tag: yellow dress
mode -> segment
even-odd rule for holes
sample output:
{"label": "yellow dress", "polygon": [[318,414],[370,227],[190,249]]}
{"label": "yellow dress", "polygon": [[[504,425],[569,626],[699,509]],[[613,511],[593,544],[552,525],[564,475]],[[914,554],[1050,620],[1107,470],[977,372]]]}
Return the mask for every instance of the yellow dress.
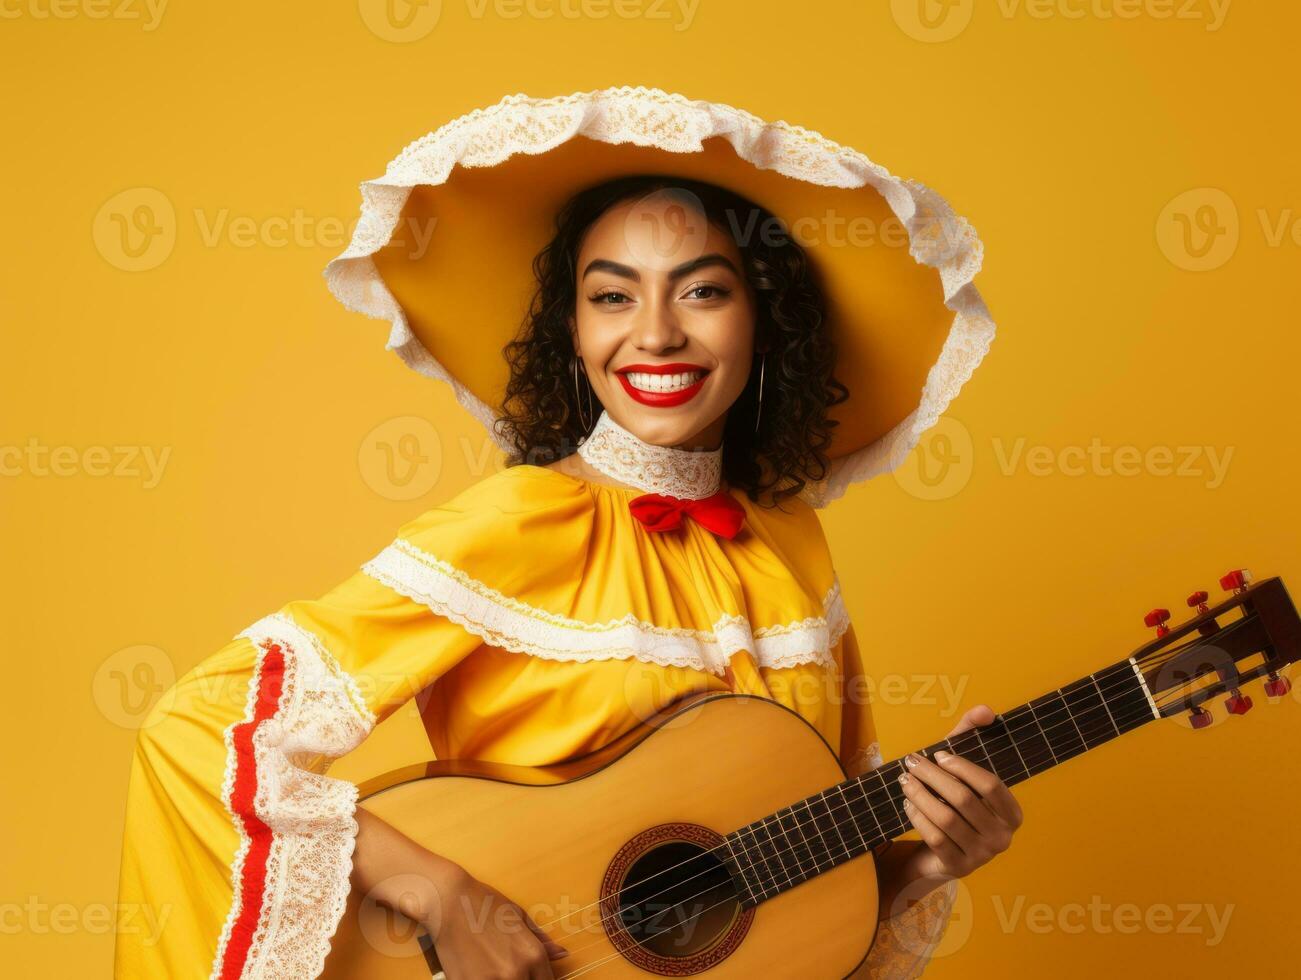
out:
{"label": "yellow dress", "polygon": [[[628,501],[642,491],[585,480],[542,467],[521,464],[495,473],[411,521],[361,569],[319,599],[292,601],[247,629],[192,669],[160,700],[138,734],[130,781],[119,892],[124,907],[148,909],[159,930],[123,930],[117,937],[114,975],[120,978],[310,978],[319,975],[347,899],[355,832],[356,786],[326,773],[329,762],[357,746],[379,721],[416,696],[434,756],[539,766],[594,751],[685,693],[729,689],[773,698],[796,711],[838,749],[850,776],[881,763],[869,704],[834,694],[864,669],[817,513],[801,499],[766,509],[731,491],[745,509],[745,526],[735,538],[718,537],[689,518],[674,532],[650,532],[629,512]],[[930,955],[919,931],[950,915],[955,886],[951,883],[881,926],[869,960],[873,977],[919,976]]]}

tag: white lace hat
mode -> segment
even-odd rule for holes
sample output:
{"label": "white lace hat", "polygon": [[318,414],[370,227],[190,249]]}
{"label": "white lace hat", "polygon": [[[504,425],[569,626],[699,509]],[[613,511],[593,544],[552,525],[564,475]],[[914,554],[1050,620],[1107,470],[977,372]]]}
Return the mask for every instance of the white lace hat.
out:
{"label": "white lace hat", "polygon": [[649,88],[624,86],[544,99],[517,94],[459,117],[411,143],[389,163],[383,176],[361,183],[362,211],[349,246],[324,270],[330,290],[348,308],[391,322],[387,346],[419,373],[451,384],[458,401],[492,432],[509,372],[500,350],[519,331],[535,288],[531,261],[554,233],[554,214],[572,194],[595,183],[633,173],[664,173],[722,184],[766,208],[783,221],[811,258],[827,298],[827,322],[837,349],[836,377],[850,388],[850,398],[830,412],[837,421],[828,477],[803,495],[818,507],[840,496],[849,485],[896,468],[948,406],[985,356],[996,328],[973,282],[984,252],[974,231],[940,196],[919,182],[897,178],[860,152],[785,121],[768,122],[737,108]]}

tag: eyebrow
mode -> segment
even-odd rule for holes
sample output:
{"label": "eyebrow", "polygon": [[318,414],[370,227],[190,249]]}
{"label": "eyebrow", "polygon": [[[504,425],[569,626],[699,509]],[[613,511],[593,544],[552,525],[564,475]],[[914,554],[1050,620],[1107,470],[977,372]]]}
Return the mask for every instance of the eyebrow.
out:
{"label": "eyebrow", "polygon": [[[740,274],[733,263],[720,253],[708,253],[673,268],[669,273],[669,280],[674,281],[683,277],[702,267],[717,264],[723,265],[739,278]],[[598,258],[591,261],[583,272],[583,279],[593,272],[604,271],[638,282],[642,281],[640,275],[634,268],[611,260]]]}

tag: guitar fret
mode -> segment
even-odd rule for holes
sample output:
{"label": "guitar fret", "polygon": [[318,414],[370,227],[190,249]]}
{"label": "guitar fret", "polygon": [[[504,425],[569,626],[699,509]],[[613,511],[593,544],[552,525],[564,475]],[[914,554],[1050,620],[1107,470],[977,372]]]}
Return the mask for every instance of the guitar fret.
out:
{"label": "guitar fret", "polygon": [[842,782],[835,787],[843,802],[844,808],[848,815],[850,822],[859,836],[859,840],[863,847],[862,853],[866,853],[870,848],[864,835],[858,816],[855,812],[849,798],[845,793]]}
{"label": "guitar fret", "polygon": [[833,864],[838,864],[853,857],[841,831],[839,815],[831,806],[824,791],[818,795],[818,799],[824,812],[826,820],[829,824],[831,832],[835,835],[834,841],[830,841],[833,848],[838,842],[843,858],[833,853],[829,855]]}
{"label": "guitar fret", "polygon": [[[812,855],[802,834],[799,829],[798,822],[791,807],[778,813],[778,824],[786,837],[791,848],[791,854],[794,859],[798,878],[802,881],[811,876],[806,872],[804,859],[801,855],[801,850],[812,862]],[[798,836],[798,845],[791,835],[793,831]],[[789,825],[786,817],[790,818]]]}
{"label": "guitar fret", "polygon": [[911,822],[902,806],[905,797],[902,786],[898,783],[898,778],[905,768],[900,759],[878,768],[877,773],[881,783],[881,787],[886,800],[891,805],[891,811],[898,826],[892,831],[896,835],[911,827]]}
{"label": "guitar fret", "polygon": [[872,795],[868,792],[865,781],[867,775],[861,775],[849,781],[857,788],[864,811],[871,819],[881,840],[886,840],[890,837],[886,832],[876,811],[876,805]]}
{"label": "guitar fret", "polygon": [[[996,772],[994,765],[985,746],[979,728],[969,730],[968,734],[974,737],[977,746],[984,757],[984,767]],[[951,738],[949,744],[951,749],[953,748]]]}
{"label": "guitar fret", "polygon": [[[808,819],[808,824],[800,826],[802,831],[806,830],[808,826],[812,826],[812,832],[810,852],[814,865],[814,874],[820,874],[824,869],[822,865],[822,858],[828,854],[828,847],[823,835],[823,830],[819,825],[816,815],[811,806],[809,798],[802,801],[804,808],[804,812]],[[797,809],[797,819],[801,819]]]}
{"label": "guitar fret", "polygon": [[1100,687],[1097,682],[1096,675],[1090,675],[1090,679],[1097,691],[1103,707],[1107,714],[1108,718],[1111,722],[1117,736],[1121,733],[1119,727],[1116,723]]}
{"label": "guitar fret", "polygon": [[[757,879],[758,889],[761,897],[766,898],[770,876],[765,855],[759,844],[759,839],[753,825],[739,834],[739,842],[753,870],[758,872]],[[754,854],[757,850],[761,864],[755,864]]]}
{"label": "guitar fret", "polygon": [[993,764],[993,771],[1010,785],[1029,773],[1016,748],[1006,724],[1003,715],[996,715],[994,721],[986,726],[982,734],[986,750]]}
{"label": "guitar fret", "polygon": [[1008,733],[1008,739],[1016,753],[1022,769],[1027,777],[1050,768],[1051,751],[1047,745],[1045,737],[1037,731],[1038,727],[1037,720],[1025,721],[1024,716],[1028,713],[1026,707],[1018,707],[1000,717]]}
{"label": "guitar fret", "polygon": [[[1058,749],[1055,753],[1061,762],[1087,751],[1088,746],[1071,711],[1060,688],[1041,699],[1046,702],[1055,697],[1060,707],[1048,709],[1060,712],[1066,720],[1057,724],[1056,730],[1059,741]],[[1078,746],[1072,744],[1072,736],[1078,742]]]}
{"label": "guitar fret", "polygon": [[[784,859],[784,853],[774,839],[770,827],[771,817],[760,822],[760,828],[767,839],[767,846],[786,880],[787,886],[793,886],[793,881]],[[761,850],[765,847],[761,839]],[[774,887],[776,883],[774,878]]]}
{"label": "guitar fret", "polygon": [[752,901],[755,897],[744,868],[737,853],[731,842],[730,838],[724,838],[725,842],[742,883],[746,888]]}
{"label": "guitar fret", "polygon": [[1083,738],[1086,746],[1091,749],[1107,741],[1112,735],[1114,728],[1102,704],[1095,685],[1091,677],[1063,688],[1063,696]]}
{"label": "guitar fret", "polygon": [[[826,849],[825,843],[822,839],[822,831],[810,806],[809,800],[805,799],[802,803],[807,816],[812,827],[812,836],[808,837],[806,826],[800,826],[801,832],[804,832],[810,841],[810,852],[813,862],[815,875],[821,873],[822,869],[819,856],[825,853]],[[798,810],[796,810],[797,820],[801,819]]]}
{"label": "guitar fret", "polygon": [[1037,727],[1038,734],[1042,739],[1047,748],[1052,759],[1052,765],[1057,765],[1059,760],[1053,748],[1051,739],[1048,736],[1047,731],[1039,718],[1034,706],[1033,701],[1027,703],[1026,707],[1029,711],[1032,719]]}

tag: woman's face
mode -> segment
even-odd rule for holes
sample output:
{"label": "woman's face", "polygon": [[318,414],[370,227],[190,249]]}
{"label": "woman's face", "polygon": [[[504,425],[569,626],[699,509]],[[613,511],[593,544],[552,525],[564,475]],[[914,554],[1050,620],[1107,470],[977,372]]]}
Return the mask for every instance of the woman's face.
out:
{"label": "woman's face", "polygon": [[720,445],[727,411],[746,385],[753,364],[755,302],[744,276],[740,252],[731,237],[708,222],[700,211],[681,199],[658,192],[611,208],[587,230],[578,255],[574,342],[596,395],[615,421],[647,443],[691,449],[714,449]]}

